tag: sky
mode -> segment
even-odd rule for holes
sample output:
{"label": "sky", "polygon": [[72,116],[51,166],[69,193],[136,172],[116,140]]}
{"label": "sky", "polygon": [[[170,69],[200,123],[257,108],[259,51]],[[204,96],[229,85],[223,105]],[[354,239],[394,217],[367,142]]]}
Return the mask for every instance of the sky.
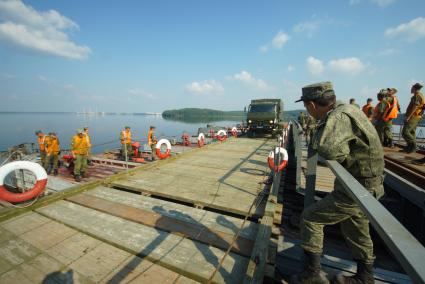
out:
{"label": "sky", "polygon": [[381,88],[396,87],[403,111],[410,100],[410,87],[414,82],[425,82],[425,0],[353,0],[289,1],[219,0],[213,1],[191,0],[164,0],[152,1],[138,0],[114,1],[0,0],[0,111],[94,111],[117,112],[161,112],[167,109],[198,107],[225,110],[242,110],[254,98],[282,98],[286,110],[301,109],[302,105],[293,102],[300,97],[302,86],[323,81],[332,81],[338,99],[344,101],[354,98],[362,106],[370,96],[376,101],[376,94]]}

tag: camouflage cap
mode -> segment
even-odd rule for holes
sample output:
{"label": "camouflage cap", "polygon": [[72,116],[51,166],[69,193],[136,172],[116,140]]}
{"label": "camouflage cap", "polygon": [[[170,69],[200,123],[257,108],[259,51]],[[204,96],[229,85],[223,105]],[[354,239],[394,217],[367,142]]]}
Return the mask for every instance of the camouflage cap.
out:
{"label": "camouflage cap", "polygon": [[36,132],[35,130],[35,135],[37,135],[44,132],[40,131],[42,130],[37,130]]}
{"label": "camouflage cap", "polygon": [[419,83],[416,83],[411,87],[414,88],[417,90],[419,90],[424,86]]}
{"label": "camouflage cap", "polygon": [[396,94],[398,90],[395,88],[387,88],[388,93],[392,94]]}
{"label": "camouflage cap", "polygon": [[79,134],[83,134],[84,133],[83,129],[77,129],[76,133]]}
{"label": "camouflage cap", "polygon": [[130,129],[130,126],[126,126],[123,128],[127,129]]}
{"label": "camouflage cap", "polygon": [[294,102],[306,101],[313,100],[323,97],[324,93],[330,93],[330,92],[334,93],[333,87],[331,82],[322,82],[320,83],[319,83],[308,85],[302,88],[302,95],[300,99]]}
{"label": "camouflage cap", "polygon": [[378,94],[385,96],[388,95],[388,89],[381,89]]}

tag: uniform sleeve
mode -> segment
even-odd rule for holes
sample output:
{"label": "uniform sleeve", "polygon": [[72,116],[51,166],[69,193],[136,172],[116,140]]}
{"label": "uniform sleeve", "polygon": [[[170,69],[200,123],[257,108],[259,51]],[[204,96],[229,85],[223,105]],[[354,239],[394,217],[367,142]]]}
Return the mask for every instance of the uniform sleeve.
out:
{"label": "uniform sleeve", "polygon": [[419,94],[415,94],[412,98],[412,103],[416,106],[421,106],[422,104],[422,99]]}
{"label": "uniform sleeve", "polygon": [[71,138],[71,150],[74,150],[75,144],[74,138]]}
{"label": "uniform sleeve", "polygon": [[318,153],[326,159],[331,160],[335,160],[340,163],[344,162],[346,158],[350,153],[349,142],[355,138],[352,129],[351,121],[349,117],[343,113],[333,116],[329,117],[324,127],[323,134],[321,135],[318,147]]}

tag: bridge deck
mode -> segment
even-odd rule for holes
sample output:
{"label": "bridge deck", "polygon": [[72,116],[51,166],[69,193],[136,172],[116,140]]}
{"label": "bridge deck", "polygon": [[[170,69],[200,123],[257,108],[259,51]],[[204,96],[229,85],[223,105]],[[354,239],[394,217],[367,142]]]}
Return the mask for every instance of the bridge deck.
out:
{"label": "bridge deck", "polygon": [[213,278],[214,283],[240,283],[244,279],[259,227],[257,223],[243,220],[242,216],[248,214],[258,218],[264,214],[264,204],[250,208],[260,191],[267,187],[263,182],[268,177],[267,156],[274,141],[238,138],[180,155],[176,158],[134,170],[115,181],[63,199],[0,223],[0,283],[39,283],[46,279],[54,283],[72,279],[76,283],[136,283],[145,282],[158,283],[173,282],[180,283],[205,282],[213,273],[239,230],[239,236],[232,249]]}

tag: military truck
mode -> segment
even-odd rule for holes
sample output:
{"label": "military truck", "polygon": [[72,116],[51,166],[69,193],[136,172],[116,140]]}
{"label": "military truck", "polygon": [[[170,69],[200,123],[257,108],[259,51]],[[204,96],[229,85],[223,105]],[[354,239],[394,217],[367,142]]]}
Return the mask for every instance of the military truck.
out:
{"label": "military truck", "polygon": [[272,134],[273,137],[280,127],[283,116],[283,102],[279,99],[253,99],[248,107],[247,118],[247,133],[249,138],[255,135],[268,134]]}

